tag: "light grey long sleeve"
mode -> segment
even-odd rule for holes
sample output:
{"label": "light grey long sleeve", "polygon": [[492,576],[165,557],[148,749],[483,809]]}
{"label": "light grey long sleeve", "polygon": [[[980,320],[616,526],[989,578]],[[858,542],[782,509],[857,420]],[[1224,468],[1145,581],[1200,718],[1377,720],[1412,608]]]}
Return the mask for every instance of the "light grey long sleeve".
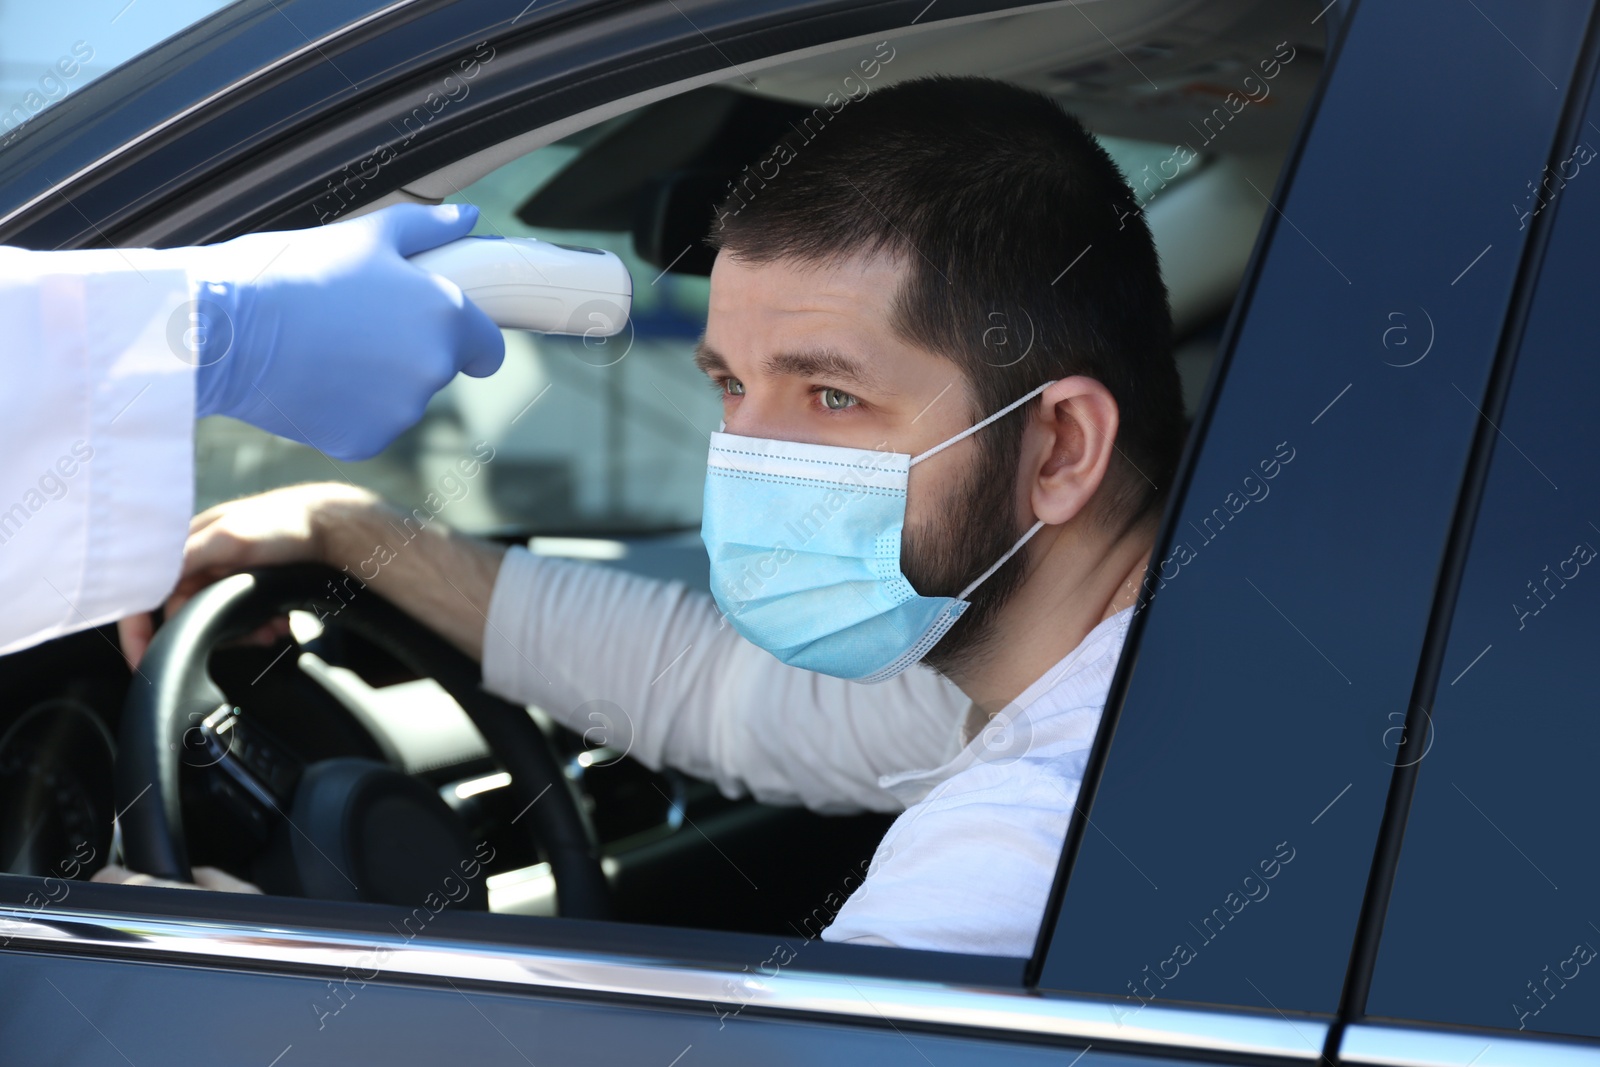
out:
{"label": "light grey long sleeve", "polygon": [[879,785],[880,776],[940,766],[961,751],[960,727],[970,703],[957,687],[920,665],[882,684],[864,685],[792,668],[740,637],[721,617],[712,597],[677,582],[659,581],[597,565],[537,557],[515,547],[505,557],[494,588],[484,635],[484,687],[508,699],[539,706],[560,722],[631,755],[653,769],[669,766],[715,782],[727,796],[750,794],[765,803],[802,804],[818,812],[901,811],[905,804]]}

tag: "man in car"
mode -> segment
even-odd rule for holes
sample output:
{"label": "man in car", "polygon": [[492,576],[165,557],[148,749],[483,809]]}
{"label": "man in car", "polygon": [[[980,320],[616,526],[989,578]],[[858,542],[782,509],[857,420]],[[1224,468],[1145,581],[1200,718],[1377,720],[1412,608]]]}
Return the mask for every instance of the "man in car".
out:
{"label": "man in car", "polygon": [[[1048,97],[985,79],[933,77],[878,91],[771,153],[777,167],[743,178],[716,212],[709,316],[695,359],[723,397],[725,428],[711,439],[703,533],[712,563],[712,594],[584,563],[546,559],[426,525],[413,534],[403,514],[353,486],[296,486],[213,508],[194,519],[177,599],[229,571],[292,560],[322,559],[390,598],[483,662],[485,687],[588,731],[591,701],[610,701],[625,713],[609,741],[654,768],[666,764],[715,781],[727,793],[828,811],[900,811],[860,888],[829,914],[825,940],[1010,956],[1031,955],[1086,761],[1139,590],[1184,433],[1167,302],[1151,237],[1126,182],[1098,144]],[[124,636],[141,649],[149,623],[130,619]]]}

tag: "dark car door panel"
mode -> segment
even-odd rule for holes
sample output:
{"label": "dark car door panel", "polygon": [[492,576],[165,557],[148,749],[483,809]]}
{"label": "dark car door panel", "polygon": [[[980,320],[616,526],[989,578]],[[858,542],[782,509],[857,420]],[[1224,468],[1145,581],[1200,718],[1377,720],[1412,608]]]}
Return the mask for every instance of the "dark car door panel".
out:
{"label": "dark car door panel", "polygon": [[[1505,204],[1549,159],[1590,16],[1588,3],[1525,5],[1363,1],[1350,23],[1299,152],[1272,201],[1255,276],[1241,296],[1208,408],[1191,436],[1192,468],[1146,586],[1150,609],[1130,636],[1125,693],[1113,689],[1103,775],[1093,793],[1092,821],[1074,824],[1067,851],[1070,875],[1040,981],[1043,987],[1115,997],[1129,1010],[1166,999],[1330,1013],[1338,1011],[1365,887],[1399,747],[1458,493],[1528,234]],[[1438,165],[1467,146],[1477,146],[1471,167]]]}
{"label": "dark car door panel", "polygon": [[[1412,772],[1415,780],[1366,1010],[1370,1016],[1600,1039],[1600,853],[1588,845],[1600,808],[1593,788],[1595,755],[1600,748],[1592,652],[1600,635],[1600,594],[1585,581],[1600,544],[1600,481],[1593,461],[1598,441],[1593,409],[1600,393],[1593,337],[1592,254],[1600,233],[1600,187],[1580,180],[1597,155],[1600,100],[1579,82],[1563,136],[1519,219],[1548,239],[1528,279],[1529,298],[1491,396],[1484,401],[1482,459],[1462,516],[1456,593],[1435,621],[1441,653]],[[1412,980],[1423,960],[1439,974],[1427,983]],[[1510,906],[1516,921],[1483,921],[1483,916]]]}

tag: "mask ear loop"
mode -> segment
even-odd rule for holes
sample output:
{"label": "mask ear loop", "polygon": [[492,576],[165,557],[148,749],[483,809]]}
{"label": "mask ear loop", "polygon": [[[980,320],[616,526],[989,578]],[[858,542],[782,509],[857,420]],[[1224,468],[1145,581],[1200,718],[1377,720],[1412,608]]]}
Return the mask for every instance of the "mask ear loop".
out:
{"label": "mask ear loop", "polygon": [[[1049,380],[1015,401],[962,432],[918,455],[911,459],[909,465],[913,466],[970,436],[1037,397],[1056,380]],[[1047,523],[1039,519],[1017,542],[988,569],[959,593],[955,599],[965,601],[969,595],[1009,560]]]}
{"label": "mask ear loop", "polygon": [[1013,556],[1046,524],[1044,520],[1037,520],[1033,526],[1003,555],[988,569],[959,593],[955,599],[965,601],[971,593],[990,577]]}
{"label": "mask ear loop", "polygon": [[958,434],[912,458],[909,465],[913,466],[972,435],[1035,398],[1056,381],[1052,380],[1044,383],[1022,397]]}

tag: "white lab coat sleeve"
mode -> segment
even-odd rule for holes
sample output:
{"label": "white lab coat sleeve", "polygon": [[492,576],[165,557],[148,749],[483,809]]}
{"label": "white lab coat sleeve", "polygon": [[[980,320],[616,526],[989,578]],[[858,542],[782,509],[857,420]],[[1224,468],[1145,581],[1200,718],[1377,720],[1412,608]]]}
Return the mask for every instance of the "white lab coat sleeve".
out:
{"label": "white lab coat sleeve", "polygon": [[599,565],[541,558],[518,546],[507,553],[494,588],[484,634],[484,687],[510,700],[538,706],[592,743],[623,750],[655,770],[667,765],[714,782],[730,797],[748,794],[767,803],[803,805],[822,812],[901,811],[905,805],[879,785],[879,776],[942,765],[961,749],[960,728],[970,703],[958,688],[920,664],[883,684],[865,685],[791,668],[737,634],[722,618],[709,594]]}
{"label": "white lab coat sleeve", "polygon": [[155,606],[172,590],[178,576],[193,500],[194,367],[176,355],[168,336],[187,327],[193,288],[179,252],[142,249],[42,252],[0,247],[0,342],[5,352],[0,390],[0,430],[4,451],[0,478],[0,655]]}

